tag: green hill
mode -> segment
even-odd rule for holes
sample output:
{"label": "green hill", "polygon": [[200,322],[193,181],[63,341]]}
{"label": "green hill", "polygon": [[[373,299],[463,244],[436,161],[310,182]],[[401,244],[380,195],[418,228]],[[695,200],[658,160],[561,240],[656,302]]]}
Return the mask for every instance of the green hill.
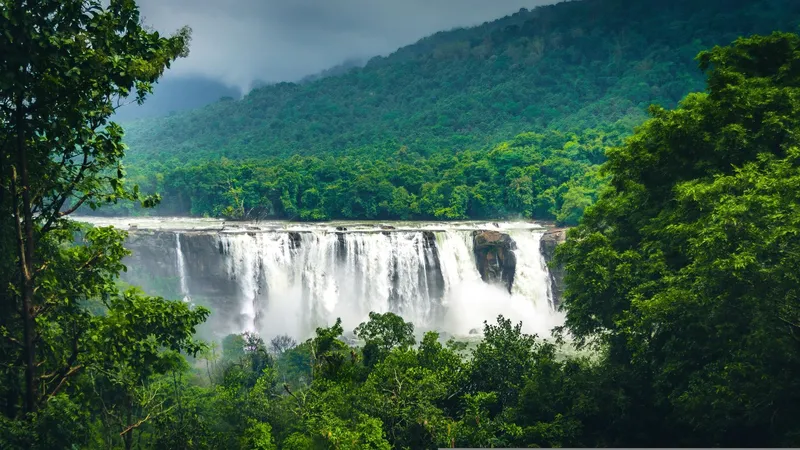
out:
{"label": "green hill", "polygon": [[[417,218],[453,219],[508,216],[536,217],[574,224],[586,205],[593,203],[602,180],[596,170],[605,148],[616,145],[646,118],[649,104],[673,107],[689,92],[703,90],[705,78],[694,59],[699,51],[730,43],[741,36],[799,29],[800,3],[795,0],[681,0],[652,2],[637,0],[581,0],[526,10],[480,26],[437,33],[386,57],[375,57],[363,67],[301,83],[283,83],[256,89],[239,101],[224,100],[200,109],[126,124],[130,176],[145,189],[161,192],[166,200],[155,213],[240,217],[247,215],[308,220]],[[142,213],[122,205],[108,213]]]}
{"label": "green hill", "polygon": [[154,155],[163,162],[174,156],[182,162],[224,156],[230,158],[332,154],[355,148],[397,149],[401,144],[424,155],[436,150],[480,147],[512,137],[521,132],[553,128],[567,131],[593,128],[621,120],[628,124],[641,122],[650,103],[671,107],[688,92],[702,90],[704,79],[693,59],[698,52],[718,44],[728,44],[741,35],[796,29],[800,21],[800,3],[792,0],[685,0],[663,1],[617,0],[582,0],[527,10],[481,26],[438,33],[389,55],[372,59],[364,68],[305,84],[283,83],[257,89],[240,101],[222,101],[204,108],[166,118],[128,124],[127,128],[131,162],[148,160]]}

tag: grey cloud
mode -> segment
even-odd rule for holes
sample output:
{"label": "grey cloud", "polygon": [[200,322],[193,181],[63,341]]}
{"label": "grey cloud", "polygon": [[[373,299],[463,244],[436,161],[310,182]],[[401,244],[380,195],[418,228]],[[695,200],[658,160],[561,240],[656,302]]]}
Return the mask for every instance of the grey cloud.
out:
{"label": "grey cloud", "polygon": [[193,28],[193,37],[190,57],[177,62],[167,77],[204,76],[244,90],[255,80],[276,81],[292,81],[335,65],[347,59],[384,55],[435,32],[461,26],[476,25],[514,12],[523,7],[530,8],[555,1],[553,0],[210,0],[138,0],[145,23],[160,31],[169,33],[186,24]]}

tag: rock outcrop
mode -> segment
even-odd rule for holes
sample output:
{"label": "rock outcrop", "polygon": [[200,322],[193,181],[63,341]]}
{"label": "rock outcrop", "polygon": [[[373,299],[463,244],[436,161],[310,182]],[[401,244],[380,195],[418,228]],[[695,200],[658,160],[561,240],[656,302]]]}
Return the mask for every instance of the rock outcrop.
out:
{"label": "rock outcrop", "polygon": [[540,244],[540,250],[545,260],[549,266],[550,284],[551,296],[554,308],[558,308],[563,298],[564,287],[564,269],[563,267],[550,264],[554,257],[557,246],[565,241],[567,229],[551,229],[542,236]]}
{"label": "rock outcrop", "polygon": [[[225,258],[219,257],[223,250],[216,234],[204,232],[180,232],[181,249],[185,259],[184,273],[191,281],[190,294],[193,301],[204,306],[212,306],[216,321],[233,320],[239,311],[237,304],[239,293],[237,282],[228,276]],[[139,230],[130,232],[124,246],[133,252],[122,261],[129,269],[121,275],[123,281],[144,288],[145,292],[161,295],[173,299],[181,298],[177,257],[177,239],[175,231],[160,231]]]}
{"label": "rock outcrop", "polygon": [[475,255],[478,270],[483,280],[488,283],[502,284],[510,293],[514,280],[516,268],[516,257],[513,251],[517,248],[514,240],[507,234],[496,231],[474,231],[473,236],[473,250]]}

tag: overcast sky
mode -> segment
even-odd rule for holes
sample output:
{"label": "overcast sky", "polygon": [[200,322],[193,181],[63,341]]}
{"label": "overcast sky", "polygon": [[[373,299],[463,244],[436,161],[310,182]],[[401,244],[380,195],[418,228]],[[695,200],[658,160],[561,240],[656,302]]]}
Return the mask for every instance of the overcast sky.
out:
{"label": "overcast sky", "polygon": [[532,8],[555,0],[138,0],[145,23],[162,32],[171,33],[185,24],[193,28],[190,58],[178,61],[168,73],[168,77],[204,76],[244,90],[256,79],[268,82],[292,81],[335,65],[347,59],[384,55],[438,31],[490,21],[517,11],[522,7]]}

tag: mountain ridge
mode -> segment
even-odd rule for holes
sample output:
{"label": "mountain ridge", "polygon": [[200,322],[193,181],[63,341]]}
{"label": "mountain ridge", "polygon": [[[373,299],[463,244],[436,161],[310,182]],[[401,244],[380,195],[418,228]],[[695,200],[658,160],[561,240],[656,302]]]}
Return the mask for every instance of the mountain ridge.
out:
{"label": "mountain ridge", "polygon": [[796,28],[800,22],[800,4],[786,0],[731,1],[713,0],[701,3],[685,0],[653,4],[623,0],[582,0],[537,7],[474,27],[436,33],[383,57],[374,57],[362,68],[353,67],[345,73],[306,83],[280,83],[255,89],[239,101],[220,102],[155,121],[139,121],[128,126],[129,161],[143,162],[154,158],[165,163],[227,158],[232,159],[337,154],[355,149],[376,149],[405,147],[424,155],[440,150],[474,148],[494,144],[523,132],[550,129],[573,131],[621,122],[628,129],[644,120],[649,103],[672,107],[688,92],[702,90],[704,79],[693,58],[700,50],[733,41],[737,36]]}

